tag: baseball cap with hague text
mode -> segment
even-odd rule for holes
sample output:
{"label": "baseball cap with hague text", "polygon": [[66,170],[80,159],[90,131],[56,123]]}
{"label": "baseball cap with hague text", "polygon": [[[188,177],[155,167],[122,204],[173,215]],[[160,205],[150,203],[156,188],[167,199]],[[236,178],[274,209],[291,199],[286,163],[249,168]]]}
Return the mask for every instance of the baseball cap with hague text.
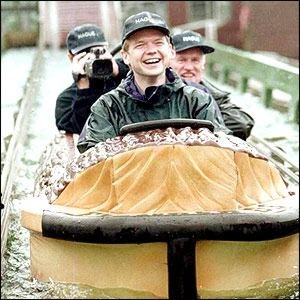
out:
{"label": "baseball cap with hague text", "polygon": [[122,43],[134,33],[139,30],[141,30],[147,28],[153,28],[158,30],[162,32],[168,36],[170,35],[170,31],[166,23],[162,17],[157,14],[145,11],[131,16],[127,18],[124,24],[122,35]]}
{"label": "baseball cap with hague text", "polygon": [[88,48],[96,46],[107,46],[108,44],[102,31],[98,26],[91,24],[84,24],[76,27],[68,33],[66,41],[67,47],[69,51],[73,54],[76,54],[85,49]]}
{"label": "baseball cap with hague text", "polygon": [[207,45],[202,35],[196,32],[187,30],[181,33],[175,34],[172,37],[172,41],[174,46],[176,50],[176,52],[180,52],[188,49],[195,48],[195,47],[200,48],[203,53],[206,54],[214,52],[216,50],[212,47]]}

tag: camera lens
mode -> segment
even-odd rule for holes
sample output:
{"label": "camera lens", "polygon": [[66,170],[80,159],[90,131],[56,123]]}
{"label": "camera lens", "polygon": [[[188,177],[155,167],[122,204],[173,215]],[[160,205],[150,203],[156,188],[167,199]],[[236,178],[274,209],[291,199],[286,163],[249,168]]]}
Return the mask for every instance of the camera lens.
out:
{"label": "camera lens", "polygon": [[109,60],[95,60],[93,63],[92,69],[93,71],[93,77],[102,78],[108,76],[110,76],[112,73],[112,62]]}

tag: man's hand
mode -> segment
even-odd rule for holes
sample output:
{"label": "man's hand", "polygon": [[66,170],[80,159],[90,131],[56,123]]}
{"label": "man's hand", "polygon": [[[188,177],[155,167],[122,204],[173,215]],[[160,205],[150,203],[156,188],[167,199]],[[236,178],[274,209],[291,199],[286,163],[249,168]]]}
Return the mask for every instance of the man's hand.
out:
{"label": "man's hand", "polygon": [[87,60],[95,57],[94,54],[90,53],[83,52],[74,56],[72,62],[72,72],[76,74],[78,74],[85,75],[86,73],[84,69],[84,66]]}
{"label": "man's hand", "polygon": [[[74,79],[76,78],[75,82],[76,82],[78,88],[81,89],[85,89],[90,87],[90,84],[89,79],[85,72],[84,67],[88,60],[92,60],[96,58],[94,53],[86,52],[81,52],[73,57],[72,62],[72,71]],[[119,72],[119,68],[113,57],[109,51],[108,50],[104,52],[106,53],[101,54],[98,58],[100,59],[107,60],[111,60],[112,62],[112,76],[114,77],[118,76]]]}
{"label": "man's hand", "polygon": [[90,59],[95,57],[94,54],[90,53],[83,52],[74,56],[72,60],[72,69],[73,77],[77,77],[78,79],[79,80],[75,80],[78,88],[81,89],[89,88],[90,84],[89,85],[89,80],[84,69],[84,68],[86,61]]}

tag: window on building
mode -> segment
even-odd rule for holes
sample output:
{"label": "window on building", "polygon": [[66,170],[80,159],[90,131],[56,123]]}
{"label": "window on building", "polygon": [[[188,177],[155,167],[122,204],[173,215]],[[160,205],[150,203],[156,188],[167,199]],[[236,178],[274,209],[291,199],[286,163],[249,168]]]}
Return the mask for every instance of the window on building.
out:
{"label": "window on building", "polygon": [[193,22],[209,20],[214,20],[219,24],[224,24],[230,18],[231,14],[231,5],[230,1],[187,1],[188,3],[188,22]]}
{"label": "window on building", "polygon": [[147,11],[158,14],[166,20],[168,20],[167,18],[167,14],[166,10],[167,6],[167,1],[121,1],[122,18],[122,22],[124,22],[128,17],[132,15],[143,11]]}

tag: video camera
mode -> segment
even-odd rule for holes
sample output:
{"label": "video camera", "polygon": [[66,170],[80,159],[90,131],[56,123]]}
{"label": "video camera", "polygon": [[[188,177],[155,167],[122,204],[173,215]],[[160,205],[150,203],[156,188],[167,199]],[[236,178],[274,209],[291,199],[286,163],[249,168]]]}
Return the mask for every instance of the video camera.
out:
{"label": "video camera", "polygon": [[100,56],[103,55],[106,51],[106,49],[102,47],[94,47],[90,49],[90,53],[93,53],[96,57],[87,61],[84,66],[84,69],[86,73],[89,78],[102,79],[108,77],[112,74],[113,69],[112,62],[110,59],[100,59]]}

